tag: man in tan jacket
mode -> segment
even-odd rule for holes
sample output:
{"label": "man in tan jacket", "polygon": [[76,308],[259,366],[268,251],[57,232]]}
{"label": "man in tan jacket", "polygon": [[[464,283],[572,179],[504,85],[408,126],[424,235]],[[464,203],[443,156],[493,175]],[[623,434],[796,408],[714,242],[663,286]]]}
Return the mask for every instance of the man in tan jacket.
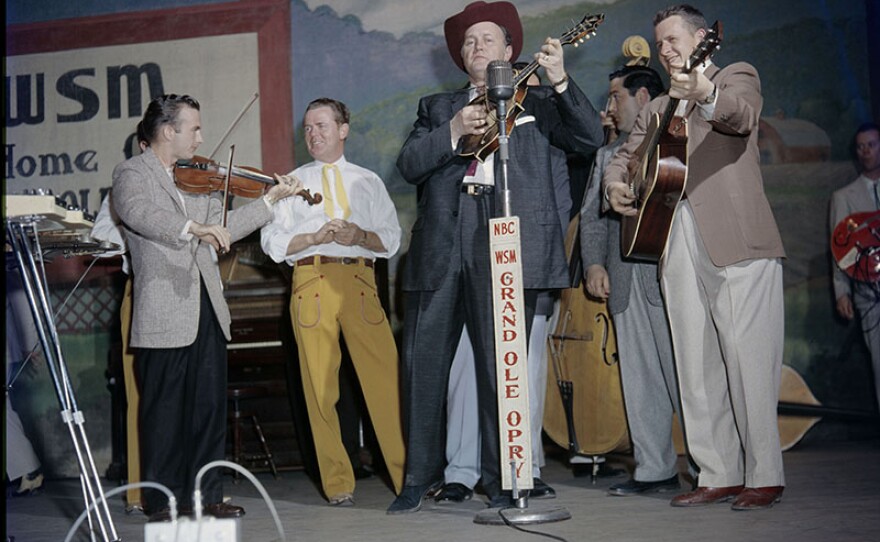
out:
{"label": "man in tan jacket", "polygon": [[627,166],[645,137],[650,113],[663,113],[672,98],[680,100],[676,113],[687,122],[687,182],[683,200],[678,203],[661,266],[661,285],[667,305],[677,369],[688,450],[700,471],[696,490],[674,497],[672,506],[696,506],[733,500],[733,510],[768,508],[780,500],[785,483],[776,415],[783,352],[784,316],[781,258],[785,257],[781,239],[763,187],[757,141],[762,102],[759,77],[753,66],[739,62],[721,69],[707,62],[686,74],[681,72],[709,29],[701,12],[688,4],[660,10],[654,20],[658,59],[670,76],[670,93],[652,100],[640,115],[629,138],[608,167],[604,178],[606,197],[615,212],[636,216]]}

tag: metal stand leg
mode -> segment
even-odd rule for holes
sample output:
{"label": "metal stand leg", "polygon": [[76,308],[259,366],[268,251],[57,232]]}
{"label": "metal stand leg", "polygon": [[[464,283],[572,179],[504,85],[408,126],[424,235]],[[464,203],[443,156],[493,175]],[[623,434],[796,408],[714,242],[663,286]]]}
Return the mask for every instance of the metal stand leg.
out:
{"label": "metal stand leg", "polygon": [[95,521],[105,542],[120,541],[101,487],[100,475],[97,470],[85,431],[83,414],[78,408],[61,349],[56,326],[49,302],[44,276],[41,272],[43,261],[38,269],[31,243],[39,244],[35,221],[27,224],[30,236],[21,222],[6,221],[7,238],[11,245],[18,264],[23,286],[28,299],[32,314],[61,409],[61,417],[68,429],[74,446],[79,468],[85,506],[94,508],[88,515],[90,533],[96,532]]}

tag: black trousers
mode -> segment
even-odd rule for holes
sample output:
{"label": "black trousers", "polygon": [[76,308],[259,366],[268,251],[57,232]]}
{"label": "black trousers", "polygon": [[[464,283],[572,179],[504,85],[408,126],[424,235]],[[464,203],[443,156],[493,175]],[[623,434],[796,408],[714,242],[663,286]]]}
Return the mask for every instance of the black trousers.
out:
{"label": "black trousers", "polygon": [[[471,196],[463,194],[460,199],[458,236],[453,240],[450,262],[434,262],[449,268],[439,290],[407,292],[405,299],[404,332],[402,346],[402,375],[407,455],[405,486],[412,486],[442,481],[445,464],[445,406],[450,369],[463,326],[466,325],[474,350],[478,397],[478,413],[481,439],[481,477],[483,489],[490,498],[501,494],[498,415],[490,258],[488,220],[494,217],[494,195]],[[537,290],[526,290],[525,298],[526,338],[530,332]]]}
{"label": "black trousers", "polygon": [[[186,347],[163,349],[138,349],[135,366],[140,394],[139,421],[142,479],[163,484],[173,492],[180,506],[192,506],[196,475],[201,467],[214,460],[224,459],[227,424],[227,357],[226,340],[218,323],[206,290],[202,284],[198,333],[194,343]],[[201,486],[204,505],[222,502],[222,468],[213,468],[203,476]],[[159,490],[145,489],[144,494],[145,511],[149,514],[167,506],[167,496]]]}

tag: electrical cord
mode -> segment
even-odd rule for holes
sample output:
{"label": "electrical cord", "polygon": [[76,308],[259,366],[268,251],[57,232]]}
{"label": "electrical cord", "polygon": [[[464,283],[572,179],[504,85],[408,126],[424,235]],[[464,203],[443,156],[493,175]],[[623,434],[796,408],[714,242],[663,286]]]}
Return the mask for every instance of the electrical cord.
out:
{"label": "electrical cord", "polygon": [[514,529],[525,533],[544,537],[563,542],[569,542],[565,538],[547,533],[528,529],[526,529],[510,521],[510,519],[504,514],[505,508],[503,508],[498,510],[498,514],[505,524],[505,525]]}
{"label": "electrical cord", "polygon": [[[254,484],[266,503],[275,523],[276,529],[279,535],[278,541],[283,542],[287,540],[276,508],[264,487],[252,473],[238,464],[223,460],[216,460],[205,465],[197,473],[195,483],[197,488],[193,494],[195,517],[195,522],[200,528],[202,524],[203,510],[202,506],[201,479],[206,472],[215,467],[224,467],[236,470]],[[172,525],[176,524],[178,516],[176,499],[172,492],[164,485],[153,482],[139,482],[123,485],[106,492],[104,496],[84,510],[74,523],[63,542],[70,542],[74,534],[85,519],[88,513],[108,498],[128,490],[138,488],[151,488],[163,491],[168,497]]]}
{"label": "electrical cord", "polygon": [[68,532],[63,542],[70,542],[74,534],[85,519],[87,515],[108,498],[115,495],[131,489],[140,488],[153,488],[164,492],[168,497],[172,520],[176,522],[177,516],[177,504],[176,499],[172,492],[164,485],[153,482],[146,482],[141,482],[126,484],[113,489],[107,492],[95,502],[91,504],[81,513]]}
{"label": "electrical cord", "polygon": [[237,471],[246,477],[257,489],[266,503],[275,523],[277,531],[280,537],[279,540],[285,542],[286,538],[280,519],[274,504],[264,487],[254,475],[250,471],[235,463],[223,460],[216,460],[205,465],[198,471],[195,481],[194,503],[195,517],[196,521],[200,522],[203,512],[202,507],[201,480],[204,474],[211,469],[217,467],[226,467]]}

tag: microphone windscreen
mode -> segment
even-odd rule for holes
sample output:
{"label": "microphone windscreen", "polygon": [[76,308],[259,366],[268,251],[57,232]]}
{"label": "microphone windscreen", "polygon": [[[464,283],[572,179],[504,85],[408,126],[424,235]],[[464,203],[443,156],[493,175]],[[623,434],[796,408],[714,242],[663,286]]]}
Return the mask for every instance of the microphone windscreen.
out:
{"label": "microphone windscreen", "polygon": [[487,67],[487,93],[490,99],[495,100],[506,100],[512,98],[514,94],[512,65],[509,62],[501,60],[490,61]]}

